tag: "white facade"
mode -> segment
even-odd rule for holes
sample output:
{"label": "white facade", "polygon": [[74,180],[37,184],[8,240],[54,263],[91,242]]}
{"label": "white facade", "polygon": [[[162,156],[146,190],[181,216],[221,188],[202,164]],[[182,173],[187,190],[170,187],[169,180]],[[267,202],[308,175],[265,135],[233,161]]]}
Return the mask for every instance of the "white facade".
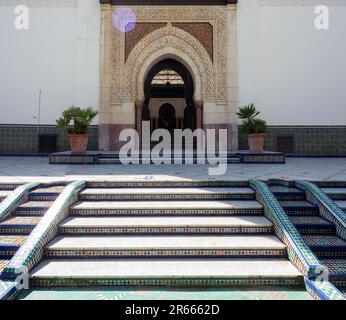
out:
{"label": "white facade", "polygon": [[[237,12],[238,18],[238,74],[239,84],[238,101],[241,106],[255,101],[269,125],[344,125],[346,121],[345,92],[346,50],[345,34],[346,26],[346,6],[335,5],[336,1],[331,0],[323,2],[329,4],[330,30],[319,30],[315,29],[315,7],[320,2],[312,0],[302,1],[305,5],[297,5],[297,1],[285,0],[239,0]],[[53,0],[49,6],[45,5],[39,6],[40,1],[32,1],[36,6],[31,6],[29,0],[30,26],[29,30],[17,31],[14,26],[15,15],[14,8],[18,1],[5,1],[6,5],[0,6],[0,70],[1,124],[36,124],[38,113],[38,91],[42,89],[42,101],[40,119],[41,124],[55,124],[55,120],[65,108],[72,104],[99,108],[100,40],[100,12],[98,0],[75,0],[63,1]]]}

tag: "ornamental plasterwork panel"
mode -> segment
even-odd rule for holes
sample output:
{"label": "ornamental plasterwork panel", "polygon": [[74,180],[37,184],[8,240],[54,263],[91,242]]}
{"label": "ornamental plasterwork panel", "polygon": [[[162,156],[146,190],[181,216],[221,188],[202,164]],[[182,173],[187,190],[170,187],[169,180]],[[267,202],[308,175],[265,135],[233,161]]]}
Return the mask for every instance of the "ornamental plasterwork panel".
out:
{"label": "ornamental plasterwork panel", "polygon": [[151,33],[142,39],[135,47],[132,51],[124,68],[123,80],[125,80],[123,90],[126,98],[130,98],[137,97],[137,93],[139,92],[137,82],[138,73],[145,61],[154,53],[167,47],[173,48],[183,52],[192,60],[198,69],[199,77],[201,78],[202,94],[203,98],[210,100],[214,99],[215,95],[215,77],[213,65],[208,53],[201,43],[195,38],[184,30],[169,25]]}
{"label": "ornamental plasterwork panel", "polygon": [[[140,49],[146,51],[150,48],[153,51],[155,46],[159,46],[157,39],[157,34],[163,32],[166,37],[164,41],[170,41],[171,45],[181,45],[185,42],[189,44],[189,54],[198,65],[202,62],[201,68],[205,68],[207,74],[202,75],[208,79],[208,86],[202,88],[202,95],[207,99],[213,99],[227,101],[227,45],[228,41],[227,36],[227,24],[234,24],[227,21],[227,13],[224,6],[208,7],[187,6],[181,7],[131,7],[137,18],[137,22],[205,22],[210,23],[213,27],[214,47],[213,45],[214,66],[208,53],[202,44],[194,37],[190,34],[180,29],[169,26],[157,30],[148,35],[137,44]],[[125,35],[113,28],[112,35],[112,52],[113,74],[113,82],[112,99],[118,100],[134,98],[134,90],[131,86],[136,86],[135,82],[129,83],[129,78],[133,76],[126,73],[130,70],[129,66],[134,60],[130,61],[133,51],[124,65],[125,58],[121,51],[124,50],[124,41]],[[128,80],[122,85],[123,75]],[[113,6],[112,10],[117,10]],[[200,52],[197,47],[201,48]],[[137,46],[132,50],[136,50]],[[162,29],[166,31],[159,31]]]}

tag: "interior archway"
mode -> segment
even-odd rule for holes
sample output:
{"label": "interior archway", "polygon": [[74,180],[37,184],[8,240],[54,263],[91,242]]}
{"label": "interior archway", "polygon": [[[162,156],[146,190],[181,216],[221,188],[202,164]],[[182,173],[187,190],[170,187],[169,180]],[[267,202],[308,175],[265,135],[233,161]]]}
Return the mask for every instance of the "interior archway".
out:
{"label": "interior archway", "polygon": [[[194,101],[194,95],[195,89],[193,77],[187,68],[180,62],[172,58],[168,58],[160,61],[153,65],[147,73],[144,83],[144,88],[145,100],[143,105],[142,116],[142,121],[150,121],[152,130],[157,128],[182,129],[188,129],[195,130],[196,126],[195,108]],[[171,118],[163,119],[162,114],[171,115]],[[170,105],[174,110],[174,114],[168,110]],[[167,110],[163,110],[166,106]]]}

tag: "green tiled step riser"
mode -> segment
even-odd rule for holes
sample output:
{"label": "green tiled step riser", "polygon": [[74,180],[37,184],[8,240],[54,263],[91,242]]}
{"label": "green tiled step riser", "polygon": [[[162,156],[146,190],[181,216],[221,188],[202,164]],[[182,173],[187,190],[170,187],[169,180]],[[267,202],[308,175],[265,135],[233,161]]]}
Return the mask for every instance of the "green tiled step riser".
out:
{"label": "green tiled step riser", "polygon": [[248,187],[249,185],[248,181],[152,181],[143,179],[143,181],[133,181],[125,182],[127,181],[117,182],[87,182],[87,188],[191,188],[196,187],[200,188],[205,187],[218,187],[222,188],[241,187]]}
{"label": "green tiled step riser", "polygon": [[305,215],[312,216],[319,216],[319,212],[317,208],[312,208],[308,209],[304,208],[285,208],[285,207],[283,208],[287,215],[292,216],[307,216]]}
{"label": "green tiled step riser", "polygon": [[48,195],[49,194],[45,195],[29,195],[29,201],[55,201],[59,195],[60,194],[52,194]]}
{"label": "green tiled step riser", "polygon": [[346,258],[346,252],[344,251],[327,251],[323,250],[319,251],[320,250],[314,250],[315,255],[319,258]]}
{"label": "green tiled step riser", "polygon": [[20,227],[18,228],[15,226],[12,227],[14,228],[6,228],[0,227],[0,234],[5,235],[12,235],[16,234],[23,235],[29,235],[34,228],[36,226],[25,226],[24,228]]}
{"label": "green tiled step riser", "polygon": [[81,287],[104,286],[122,286],[137,287],[141,286],[156,287],[234,287],[250,287],[263,286],[274,287],[278,286],[293,287],[303,287],[304,283],[303,277],[289,278],[253,278],[250,277],[246,278],[218,278],[210,279],[190,278],[178,279],[149,278],[121,279],[95,279],[87,278],[83,279],[55,278],[53,279],[49,278],[31,279],[30,284],[30,288],[39,287]]}
{"label": "green tiled step riser", "polygon": [[14,190],[18,187],[22,185],[23,184],[15,184],[17,183],[13,184],[9,183],[10,184],[4,183],[0,183],[0,190],[6,190],[10,191]]}
{"label": "green tiled step riser", "polygon": [[120,235],[127,234],[125,235],[154,234],[161,234],[165,235],[180,234],[213,234],[217,235],[226,234],[231,234],[235,235],[239,234],[244,235],[248,234],[257,235],[272,234],[274,230],[272,226],[266,227],[221,227],[173,227],[136,227],[131,226],[127,227],[79,227],[59,227],[59,233],[63,235],[67,235],[71,234],[76,235]]}
{"label": "green tiled step riser", "polygon": [[335,234],[335,227],[309,227],[297,227],[296,225],[297,230],[299,231],[301,235],[331,235]]}
{"label": "green tiled step riser", "polygon": [[71,209],[70,214],[74,216],[122,216],[140,215],[157,216],[173,216],[188,215],[193,216],[198,215],[207,216],[205,215],[216,216],[241,215],[263,216],[263,208],[253,209],[182,209],[178,208],[174,209],[157,209],[151,208],[153,209]]}
{"label": "green tiled step riser", "polygon": [[166,257],[193,258],[207,257],[212,258],[258,258],[287,258],[287,253],[286,249],[279,250],[269,249],[262,250],[248,249],[218,249],[206,250],[200,249],[196,250],[188,249],[182,249],[180,250],[174,249],[156,250],[158,249],[140,250],[136,249],[132,250],[116,250],[112,249],[108,250],[99,249],[89,250],[82,249],[70,250],[72,249],[64,250],[47,249],[44,255],[48,258],[127,258],[148,258],[149,255],[152,258]]}
{"label": "green tiled step riser", "polygon": [[333,200],[346,200],[346,193],[344,194],[327,194],[329,197],[330,198]]}
{"label": "green tiled step riser", "polygon": [[319,187],[320,188],[339,188],[346,187],[346,181],[314,181],[313,183]]}
{"label": "green tiled step riser", "polygon": [[301,193],[292,193],[288,194],[282,193],[274,193],[274,194],[278,201],[305,201],[306,199],[306,195]]}
{"label": "green tiled step riser", "polygon": [[225,194],[206,194],[204,195],[194,194],[135,194],[121,195],[117,194],[109,195],[103,194],[99,195],[85,194],[81,194],[78,198],[82,201],[135,201],[156,200],[160,201],[169,200],[195,200],[199,201],[208,200],[256,200],[255,194]]}

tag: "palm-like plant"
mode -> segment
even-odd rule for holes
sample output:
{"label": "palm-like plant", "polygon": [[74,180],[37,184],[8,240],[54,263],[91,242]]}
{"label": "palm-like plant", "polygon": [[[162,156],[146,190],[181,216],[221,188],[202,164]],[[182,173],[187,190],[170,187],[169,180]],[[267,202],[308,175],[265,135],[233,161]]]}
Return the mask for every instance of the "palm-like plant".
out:
{"label": "palm-like plant", "polygon": [[94,110],[90,107],[83,109],[72,105],[69,109],[65,110],[60,118],[56,120],[58,127],[64,129],[68,130],[68,134],[87,134],[91,123],[93,119],[97,116],[98,112]]}
{"label": "palm-like plant", "polygon": [[239,108],[239,112],[237,114],[241,120],[243,120],[241,127],[241,133],[249,135],[250,134],[257,134],[266,133],[267,129],[266,123],[265,121],[258,118],[257,118],[260,113],[256,108],[254,104],[251,104],[246,106],[242,107]]}

